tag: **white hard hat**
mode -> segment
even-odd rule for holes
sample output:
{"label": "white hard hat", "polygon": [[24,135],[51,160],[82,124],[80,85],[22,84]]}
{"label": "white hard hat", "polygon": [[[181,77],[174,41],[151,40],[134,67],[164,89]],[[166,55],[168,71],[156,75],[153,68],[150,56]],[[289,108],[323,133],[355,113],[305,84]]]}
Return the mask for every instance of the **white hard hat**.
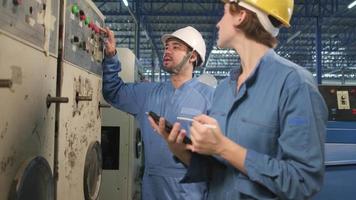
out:
{"label": "white hard hat", "polygon": [[205,42],[200,32],[198,31],[194,28],[190,26],[181,29],[179,29],[171,34],[166,34],[161,37],[161,41],[165,44],[168,38],[177,38],[183,41],[187,44],[194,50],[198,53],[202,61],[200,65],[199,66],[203,65],[204,61],[205,63],[206,47]]}

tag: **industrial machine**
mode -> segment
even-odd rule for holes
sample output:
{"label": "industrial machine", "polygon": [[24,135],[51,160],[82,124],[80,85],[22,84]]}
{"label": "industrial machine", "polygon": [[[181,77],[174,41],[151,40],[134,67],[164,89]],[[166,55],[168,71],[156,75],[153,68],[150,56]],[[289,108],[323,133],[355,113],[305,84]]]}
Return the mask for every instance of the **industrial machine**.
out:
{"label": "industrial machine", "polygon": [[323,95],[327,105],[328,105],[329,115],[329,120],[334,121],[356,121],[356,86],[320,86],[319,89],[322,94]]}
{"label": "industrial machine", "polygon": [[[135,200],[140,199],[141,178],[142,148],[141,135],[140,130],[133,116],[114,108],[106,108],[102,110],[102,137],[103,159],[103,165],[102,186],[100,194],[100,200]],[[118,48],[117,53],[122,65],[122,70],[120,73],[120,77],[126,82],[139,82],[138,62],[134,54],[128,48]]]}
{"label": "industrial machine", "polygon": [[327,130],[325,149],[325,167],[326,171],[324,179],[324,184],[319,194],[314,199],[320,200],[349,199],[353,199],[356,195],[356,190],[354,189],[354,185],[356,178],[356,86],[338,86],[324,85],[319,87],[319,89],[324,98],[329,110],[329,120]]}
{"label": "industrial machine", "polygon": [[88,0],[77,1],[71,0],[63,0],[61,3],[61,12],[60,25],[64,28],[59,36],[60,45],[59,76],[60,79],[57,90],[59,96],[69,98],[69,103],[60,105],[56,118],[58,119],[58,130],[55,145],[56,174],[56,196],[58,200],[71,199],[84,199],[88,200],[97,199],[99,193],[102,173],[101,134],[101,122],[100,107],[101,85],[101,63],[103,56],[103,40],[100,34],[100,27],[104,27],[104,17],[92,1]]}
{"label": "industrial machine", "polygon": [[[55,105],[52,105],[56,96],[58,33],[58,27],[59,5],[58,1],[46,0],[10,1],[3,0],[0,5],[0,114],[0,199],[23,199],[27,197],[38,200],[47,200],[54,199],[53,171],[54,155],[55,119]],[[62,99],[63,103],[67,99]]]}

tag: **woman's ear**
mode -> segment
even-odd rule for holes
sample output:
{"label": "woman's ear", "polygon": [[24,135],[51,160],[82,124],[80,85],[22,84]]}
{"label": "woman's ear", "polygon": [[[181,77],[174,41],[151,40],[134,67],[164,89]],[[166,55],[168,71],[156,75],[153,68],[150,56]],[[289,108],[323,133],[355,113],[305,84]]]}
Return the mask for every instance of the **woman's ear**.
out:
{"label": "woman's ear", "polygon": [[245,10],[242,9],[238,14],[234,15],[234,25],[237,26],[241,24],[244,20],[245,19],[247,14]]}

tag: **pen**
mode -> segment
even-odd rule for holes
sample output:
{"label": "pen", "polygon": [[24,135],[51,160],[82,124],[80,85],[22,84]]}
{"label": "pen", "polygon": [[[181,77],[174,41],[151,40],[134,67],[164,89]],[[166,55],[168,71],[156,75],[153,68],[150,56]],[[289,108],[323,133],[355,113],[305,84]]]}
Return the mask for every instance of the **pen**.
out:
{"label": "pen", "polygon": [[[177,117],[178,120],[186,121],[190,121],[191,122],[196,121],[194,119],[185,117]],[[202,125],[208,128],[214,128],[212,129],[218,128],[214,125],[208,124],[204,124]]]}

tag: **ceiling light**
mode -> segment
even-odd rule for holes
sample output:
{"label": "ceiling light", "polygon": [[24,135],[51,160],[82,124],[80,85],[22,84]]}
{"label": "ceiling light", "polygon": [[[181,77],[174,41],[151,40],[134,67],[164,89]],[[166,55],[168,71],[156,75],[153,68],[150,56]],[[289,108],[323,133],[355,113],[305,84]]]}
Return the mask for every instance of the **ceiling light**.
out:
{"label": "ceiling light", "polygon": [[350,9],[356,5],[356,0],[354,1],[348,5],[348,9]]}
{"label": "ceiling light", "polygon": [[127,0],[123,0],[124,5],[127,7],[128,7],[128,1]]}

